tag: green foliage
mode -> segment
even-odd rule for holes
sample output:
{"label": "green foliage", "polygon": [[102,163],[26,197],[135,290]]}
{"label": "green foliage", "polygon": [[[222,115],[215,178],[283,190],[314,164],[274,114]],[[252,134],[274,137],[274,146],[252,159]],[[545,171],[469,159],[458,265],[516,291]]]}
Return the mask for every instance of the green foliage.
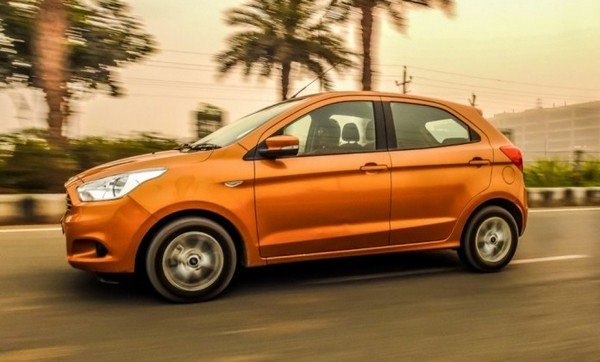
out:
{"label": "green foliage", "polygon": [[318,1],[306,0],[251,0],[241,7],[229,11],[226,15],[226,23],[244,29],[228,37],[229,49],[220,54],[216,58],[220,65],[220,71],[224,73],[239,65],[243,67],[245,75],[249,75],[254,68],[258,69],[260,76],[269,78],[275,66],[281,68],[282,98],[286,100],[289,81],[289,74],[292,64],[297,64],[304,70],[317,75],[321,75],[321,82],[327,90],[333,85],[330,76],[323,74],[329,67],[336,66],[337,71],[353,65],[350,59],[351,53],[345,48],[343,39],[333,32],[328,21],[323,21],[322,16],[326,10]]}
{"label": "green foliage", "polygon": [[600,186],[600,160],[591,160],[587,161],[583,161],[578,169],[578,173],[580,177],[581,186]]}
{"label": "green foliage", "polygon": [[71,140],[69,148],[71,156],[75,159],[80,170],[82,171],[107,162],[136,155],[149,153],[159,151],[173,149],[177,146],[177,142],[171,139],[164,138],[153,134],[143,133],[134,138],[122,139],[109,139],[97,137],[88,137],[77,140]]}
{"label": "green foliage", "polygon": [[77,165],[73,159],[55,145],[47,141],[43,132],[35,131],[27,131],[22,133],[0,136],[0,146],[2,150],[0,166],[0,192],[13,192],[41,193],[61,190],[64,182],[77,171]]}
{"label": "green foliage", "polygon": [[[131,15],[128,7],[123,0],[66,0],[70,24],[67,36],[70,54],[69,59],[70,65],[68,87],[71,95],[79,96],[92,91],[99,91],[115,96],[121,95],[122,90],[118,82],[115,70],[127,63],[138,61],[155,50],[155,44],[151,35],[145,32],[140,21]],[[0,0],[0,84],[21,83],[34,87],[40,87],[35,77],[36,62],[33,52],[33,39],[35,32],[35,20],[37,15],[39,0]]]}
{"label": "green foliage", "polygon": [[0,136],[0,193],[18,193],[22,192],[35,193],[64,192],[63,184],[70,177],[94,166],[115,160],[132,156],[176,148],[176,141],[153,134],[139,134],[132,138],[114,139],[106,139],[98,137],[93,137],[71,140],[66,145],[58,145],[47,141],[48,133],[40,130],[31,130],[22,132]]}
{"label": "green foliage", "polygon": [[582,161],[579,165],[561,160],[541,160],[525,165],[524,175],[525,179],[525,184],[529,187],[557,187],[590,186],[600,186],[600,160],[596,160]]}
{"label": "green foliage", "polygon": [[572,176],[572,168],[568,163],[560,160],[540,160],[527,166],[524,171],[525,182],[528,187],[554,187],[569,186]]}

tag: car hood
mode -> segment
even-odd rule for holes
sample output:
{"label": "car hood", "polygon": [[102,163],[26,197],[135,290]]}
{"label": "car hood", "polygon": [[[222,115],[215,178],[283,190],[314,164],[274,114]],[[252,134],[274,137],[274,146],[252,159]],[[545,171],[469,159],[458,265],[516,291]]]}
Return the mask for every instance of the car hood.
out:
{"label": "car hood", "polygon": [[183,152],[176,150],[171,150],[136,156],[122,159],[99,165],[76,175],[68,180],[64,187],[66,187],[75,182],[85,182],[124,172],[129,172],[149,168],[162,167],[166,167],[180,160],[185,159],[185,162],[202,162],[208,159],[213,151]]}

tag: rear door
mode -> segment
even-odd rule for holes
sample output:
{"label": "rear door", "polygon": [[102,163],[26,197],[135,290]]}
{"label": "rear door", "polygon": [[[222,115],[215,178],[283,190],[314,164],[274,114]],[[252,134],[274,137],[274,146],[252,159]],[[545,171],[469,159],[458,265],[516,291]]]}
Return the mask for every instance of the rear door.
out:
{"label": "rear door", "polygon": [[444,240],[449,237],[462,211],[472,198],[490,186],[493,155],[492,149],[486,136],[454,111],[441,105],[420,101],[400,101],[389,97],[384,104],[390,148],[392,185],[390,232],[391,244],[415,243]]}

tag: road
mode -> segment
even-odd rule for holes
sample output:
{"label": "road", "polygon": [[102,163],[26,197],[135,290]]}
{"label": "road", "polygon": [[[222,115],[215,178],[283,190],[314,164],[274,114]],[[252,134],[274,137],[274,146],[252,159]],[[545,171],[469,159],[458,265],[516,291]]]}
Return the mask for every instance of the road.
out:
{"label": "road", "polygon": [[462,268],[454,252],[448,251],[388,255],[276,266],[244,271],[224,296],[207,304],[177,305],[164,302],[147,289],[129,281],[116,285],[101,284],[89,274],[71,268],[66,264],[61,233],[55,228],[0,228],[0,360],[54,359],[59,360],[221,360],[225,361],[268,360],[457,360],[600,360],[600,209],[543,210],[531,212],[529,225],[513,262],[503,272],[492,274],[471,273]]}

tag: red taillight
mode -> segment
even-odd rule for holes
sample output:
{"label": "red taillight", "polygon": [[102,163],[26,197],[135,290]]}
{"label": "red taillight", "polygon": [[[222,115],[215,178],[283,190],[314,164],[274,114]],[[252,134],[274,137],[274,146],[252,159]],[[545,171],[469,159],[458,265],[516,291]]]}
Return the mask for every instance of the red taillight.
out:
{"label": "red taillight", "polygon": [[515,146],[511,145],[509,146],[504,146],[500,147],[500,149],[511,161],[519,170],[523,171],[523,159],[522,154],[519,148]]}

